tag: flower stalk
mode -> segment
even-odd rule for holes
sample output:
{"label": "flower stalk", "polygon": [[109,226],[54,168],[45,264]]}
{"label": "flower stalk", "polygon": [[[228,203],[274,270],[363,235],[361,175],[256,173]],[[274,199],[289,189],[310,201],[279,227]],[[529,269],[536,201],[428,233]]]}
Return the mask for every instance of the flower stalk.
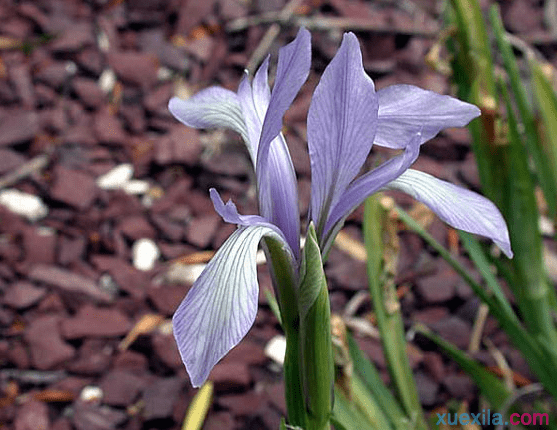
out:
{"label": "flower stalk", "polygon": [[300,342],[304,396],[307,416],[306,430],[323,430],[331,428],[329,422],[332,409],[332,398],[334,379],[334,364],[332,348],[330,305],[327,284],[323,268],[323,264],[315,230],[313,224],[310,225],[304,248],[302,263],[299,304],[300,322]]}
{"label": "flower stalk", "polygon": [[306,429],[306,411],[304,405],[304,401],[302,377],[302,369],[300,345],[300,319],[297,307],[292,305],[298,302],[297,286],[298,282],[286,255],[278,244],[268,239],[264,239],[264,246],[270,265],[271,276],[277,297],[280,311],[282,326],[286,339],[286,348],[284,362],[285,393],[288,421],[292,425]]}

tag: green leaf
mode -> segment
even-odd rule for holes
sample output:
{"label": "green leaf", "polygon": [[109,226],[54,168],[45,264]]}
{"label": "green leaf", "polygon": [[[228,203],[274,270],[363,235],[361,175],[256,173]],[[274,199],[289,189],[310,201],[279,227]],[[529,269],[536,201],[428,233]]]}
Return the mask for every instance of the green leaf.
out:
{"label": "green leaf", "polygon": [[[541,143],[543,154],[546,158],[549,168],[553,173],[557,172],[557,96],[554,89],[551,84],[543,73],[540,66],[535,60],[531,60],[530,65],[532,72],[532,82],[535,96],[542,119],[542,135],[543,139]],[[554,198],[557,193],[554,191],[557,186],[554,182],[553,186]],[[551,214],[554,218],[557,211],[552,211]]]}
{"label": "green leaf", "polygon": [[490,291],[493,293],[494,299],[508,317],[514,317],[514,311],[506,298],[500,285],[491,269],[490,263],[475,236],[467,232],[459,231],[461,242],[469,254],[476,267],[484,279]]}
{"label": "green leaf", "polygon": [[[500,16],[499,5],[493,4],[490,10],[490,18],[497,43],[502,56],[505,69],[509,78],[511,88],[520,116],[520,120],[524,127],[524,142],[527,149],[534,161],[536,169],[536,173],[551,215],[555,217],[557,209],[557,179],[555,165],[544,149],[541,145],[536,128],[535,120],[528,102],[528,97],[523,83],[521,79],[516,59],[511,46],[507,40],[505,30]],[[553,115],[550,120],[557,121]],[[557,116],[557,111],[552,113]]]}
{"label": "green leaf", "polygon": [[271,275],[277,288],[281,320],[286,339],[286,348],[284,364],[285,394],[289,424],[305,428],[307,419],[304,404],[304,396],[302,390],[302,375],[299,324],[299,316],[297,307],[291,304],[298,302],[297,289],[298,280],[293,271],[293,264],[284,252],[280,243],[265,238],[263,242],[265,250],[269,258]]}
{"label": "green leaf", "polygon": [[410,422],[409,418],[404,414],[403,410],[398,402],[389,390],[384,384],[374,365],[367,359],[352,336],[348,333],[347,339],[355,374],[365,386],[369,392],[369,396],[373,397],[394,428],[399,429],[407,429]]}
{"label": "green leaf", "polygon": [[266,298],[270,308],[272,312],[275,316],[279,322],[279,323],[282,327],[282,319],[278,302],[272,292],[267,289],[264,289],[264,294]]}
{"label": "green leaf", "polygon": [[[384,429],[394,428],[382,409],[379,404],[376,397],[371,395],[363,381],[357,376],[357,375],[353,375],[351,382],[351,388],[353,396],[353,402],[370,423],[373,428]],[[410,422],[407,419],[407,424]]]}
{"label": "green leaf", "polygon": [[299,291],[300,335],[303,376],[303,387],[305,400],[307,420],[307,430],[317,430],[328,429],[332,410],[332,399],[334,379],[334,365],[332,347],[330,308],[328,290],[321,257],[321,253],[313,224],[310,224],[302,256],[301,271],[301,279]]}
{"label": "green leaf", "polygon": [[470,358],[464,353],[440,337],[434,334],[424,326],[418,324],[415,329],[436,344],[472,378],[482,393],[486,398],[494,409],[500,409],[511,394],[502,381],[486,370],[480,365]]}
{"label": "green leaf", "polygon": [[[401,220],[409,227],[418,234],[450,264],[455,270],[470,286],[478,297],[489,306],[490,313],[496,318],[501,327],[505,331],[516,347],[520,349],[532,369],[550,392],[557,398],[557,384],[553,375],[557,366],[554,356],[547,347],[534,338],[524,327],[513,311],[509,312],[508,308],[503,302],[486,290],[470,276],[469,271],[459,262],[440,244],[403,210],[397,207],[397,212]],[[468,250],[470,243],[467,237],[474,237],[463,232],[463,244]],[[471,254],[474,259],[479,256]]]}
{"label": "green leaf", "polygon": [[493,63],[489,43],[489,39],[478,0],[451,0],[451,18],[457,29],[457,41],[450,40],[448,45],[453,54],[453,75],[459,87],[459,97],[479,107],[482,112],[482,116],[472,121],[469,126],[472,137],[472,144],[478,166],[478,170],[483,189],[489,198],[499,207],[501,202],[504,183],[498,173],[498,167],[500,163],[496,139],[499,133],[498,114],[498,100],[496,92]]}
{"label": "green leaf", "polygon": [[[501,83],[500,87],[506,103],[508,119],[508,143],[505,153],[508,162],[507,189],[505,214],[509,228],[509,232],[515,256],[512,262],[515,282],[511,285],[527,327],[536,338],[545,338],[553,345],[557,345],[557,334],[551,312],[549,288],[544,272],[541,235],[538,225],[539,216],[532,177],[528,167],[528,158],[521,144],[517,121],[512,110],[510,98],[505,85]],[[557,347],[553,346],[553,350],[557,358]]]}
{"label": "green leaf", "polygon": [[[387,232],[385,228],[387,223],[387,209],[380,204],[380,193],[366,199],[364,218],[364,240],[367,253],[367,266],[369,286],[386,359],[391,376],[404,410],[411,421],[416,423],[416,428],[426,428],[425,421],[412,372],[408,361],[404,331],[404,326],[394,283],[394,265],[391,261],[389,271],[384,268],[386,248],[384,238],[390,233],[393,240],[397,233],[392,231]],[[393,258],[394,249],[389,249],[390,255]]]}
{"label": "green leaf", "polygon": [[[373,429],[383,430],[383,428],[375,426],[362,412],[355,404],[347,399],[343,391],[335,388],[335,400],[333,412],[331,419],[335,427],[339,430],[375,430]],[[389,430],[391,427],[387,425],[385,429]]]}

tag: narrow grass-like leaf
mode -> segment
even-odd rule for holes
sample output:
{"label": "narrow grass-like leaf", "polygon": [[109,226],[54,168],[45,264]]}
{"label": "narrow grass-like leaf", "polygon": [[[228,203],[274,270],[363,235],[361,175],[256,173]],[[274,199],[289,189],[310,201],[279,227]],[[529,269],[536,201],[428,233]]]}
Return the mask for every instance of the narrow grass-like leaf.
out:
{"label": "narrow grass-like leaf", "polygon": [[384,384],[374,365],[367,359],[352,336],[348,333],[347,340],[356,376],[360,378],[362,382],[366,387],[370,394],[377,402],[383,412],[396,429],[404,429],[408,427],[409,419],[404,413],[398,402],[389,390]]}
{"label": "narrow grass-like leaf", "polygon": [[351,381],[351,387],[353,395],[353,401],[360,411],[367,419],[371,424],[372,427],[379,429],[384,429],[393,428],[393,427],[385,414],[379,404],[376,397],[372,396],[363,382],[358,376],[354,375]]}
{"label": "narrow grass-like leaf", "polygon": [[472,137],[472,144],[478,166],[479,175],[485,193],[499,208],[504,184],[498,174],[497,167],[500,162],[496,142],[498,131],[497,117],[498,107],[493,64],[489,43],[489,39],[479,4],[477,0],[451,0],[452,17],[451,22],[455,24],[457,29],[457,44],[451,43],[449,47],[453,54],[453,62],[454,78],[459,88],[459,97],[478,106],[482,112],[482,117],[471,122],[469,127]]}
{"label": "narrow grass-like leaf", "polygon": [[508,128],[508,143],[506,147],[506,157],[508,164],[508,169],[505,173],[507,182],[506,206],[504,210],[509,228],[511,241],[515,255],[513,262],[514,273],[516,281],[512,287],[526,325],[535,337],[543,337],[555,346],[552,348],[557,358],[557,332],[552,318],[549,296],[549,290],[544,273],[541,236],[538,225],[539,214],[537,208],[534,185],[528,166],[528,157],[521,143],[516,119],[513,112],[509,95],[504,83],[500,87],[507,106]]}
{"label": "narrow grass-like leaf", "polygon": [[[535,163],[536,173],[551,215],[554,218],[557,210],[557,179],[555,165],[544,149],[540,144],[533,113],[529,104],[528,99],[524,85],[521,80],[516,58],[510,45],[506,38],[506,35],[500,15],[500,9],[498,4],[493,4],[490,9],[490,19],[497,44],[501,54],[519,114],[520,121],[524,127],[524,142]],[[554,111],[551,120],[557,124],[557,120],[555,117],[557,111]],[[536,90],[536,75],[534,72],[534,85]]]}
{"label": "narrow grass-like leaf", "polygon": [[[540,66],[533,58],[530,62],[532,74],[532,82],[535,96],[541,116],[543,120],[541,125],[542,129],[541,138],[541,143],[544,154],[547,157],[548,167],[553,173],[557,172],[557,95],[551,84],[543,73]],[[555,199],[557,194],[554,186],[553,190]],[[556,214],[553,210],[550,214],[555,218]]]}
{"label": "narrow grass-like leaf", "polygon": [[461,242],[469,254],[476,267],[484,279],[495,300],[507,316],[514,316],[514,311],[506,298],[500,285],[491,269],[489,260],[487,259],[479,242],[474,235],[463,231],[459,231]]}
{"label": "narrow grass-like leaf", "polygon": [[391,428],[387,423],[386,427],[378,427],[376,423],[369,420],[360,409],[356,406],[354,402],[349,401],[342,390],[335,388],[335,401],[331,420],[335,427],[340,430],[361,430],[365,429],[374,430],[383,430],[383,428],[390,430]]}
{"label": "narrow grass-like leaf", "polygon": [[282,319],[278,302],[272,292],[267,289],[264,289],[264,294],[266,298],[272,313],[273,313],[279,322],[279,323],[282,327]]}
{"label": "narrow grass-like leaf", "polygon": [[547,348],[540,344],[524,327],[513,312],[508,312],[508,307],[487,291],[469,275],[469,271],[459,262],[421,226],[404,211],[397,207],[398,216],[405,224],[418,234],[450,264],[453,268],[470,286],[478,297],[489,306],[490,313],[496,318],[500,326],[507,334],[515,346],[520,349],[529,365],[541,381],[545,381],[546,387],[553,395],[557,394],[557,382],[552,376],[557,366],[554,358]]}
{"label": "narrow grass-like leaf", "polygon": [[416,428],[426,428],[425,422],[415,383],[409,363],[406,351],[406,342],[404,334],[404,327],[394,283],[394,273],[389,273],[384,268],[385,247],[384,238],[387,215],[387,211],[380,203],[381,194],[377,194],[366,199],[364,218],[364,240],[367,253],[367,267],[370,291],[386,358],[391,376],[404,410],[410,419],[415,422]]}
{"label": "narrow grass-like leaf", "polygon": [[490,373],[460,350],[448,342],[433,333],[423,325],[417,325],[414,329],[432,341],[437,345],[453,360],[458,363],[461,368],[473,379],[483,395],[484,395],[494,409],[499,409],[511,393],[507,389],[502,381]]}
{"label": "narrow grass-like leaf", "polygon": [[425,240],[427,244],[431,246],[471,287],[476,295],[478,295],[485,303],[493,305],[493,301],[481,285],[476,282],[471,276],[468,269],[452,256],[451,253],[438,242],[417,222],[405,211],[401,207],[396,207],[395,209],[399,218],[412,230]]}

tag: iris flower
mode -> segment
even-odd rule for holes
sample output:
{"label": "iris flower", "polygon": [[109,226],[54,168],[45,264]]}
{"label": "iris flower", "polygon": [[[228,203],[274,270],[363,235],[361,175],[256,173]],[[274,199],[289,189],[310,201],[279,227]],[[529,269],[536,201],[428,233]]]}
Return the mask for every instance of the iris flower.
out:
{"label": "iris flower", "polygon": [[[325,70],[312,98],[307,121],[308,144],[312,172],[310,220],[315,225],[321,250],[325,255],[347,216],[370,195],[381,189],[399,189],[426,204],[443,220],[453,227],[491,238],[509,258],[512,254],[506,223],[495,205],[484,197],[419,171],[408,169],[418,156],[420,146],[444,128],[462,126],[481,114],[477,107],[445,95],[441,95],[409,85],[395,85],[375,92],[373,80],[364,72],[359,44],[354,34],[346,33],[334,58]],[[250,83],[247,71],[236,93],[219,87],[205,89],[186,101],[174,97],[169,103],[169,111],[186,126],[203,129],[225,127],[238,132],[245,142],[256,174],[260,215],[240,215],[233,202],[224,203],[215,189],[209,191],[216,210],[226,222],[236,224],[238,228],[215,254],[178,308],[173,318],[174,333],[180,353],[194,387],[201,386],[216,363],[246,335],[256,316],[259,291],[255,257],[259,243],[263,237],[279,242],[295,273],[300,263],[300,227],[296,176],[281,128],[283,116],[309,74],[311,58],[310,32],[301,28],[294,41],[279,50],[275,82],[271,92],[268,81],[269,56],[265,60]],[[357,177],[373,145],[404,150],[373,170]]]}

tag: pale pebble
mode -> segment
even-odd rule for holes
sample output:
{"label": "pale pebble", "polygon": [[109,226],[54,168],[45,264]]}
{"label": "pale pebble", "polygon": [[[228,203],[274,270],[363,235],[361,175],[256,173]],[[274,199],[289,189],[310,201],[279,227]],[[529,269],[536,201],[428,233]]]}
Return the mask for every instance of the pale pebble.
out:
{"label": "pale pebble", "polygon": [[26,218],[31,221],[36,221],[45,217],[48,213],[48,207],[43,203],[42,199],[37,196],[20,191],[16,189],[7,189],[0,192],[0,203],[11,211]]}
{"label": "pale pebble", "polygon": [[156,261],[160,256],[160,251],[154,241],[151,240],[151,239],[143,238],[134,242],[132,247],[133,263],[134,267],[139,270],[146,271],[153,269]]}
{"label": "pale pebble", "polygon": [[117,166],[105,174],[97,178],[97,183],[98,187],[104,189],[108,190],[113,189],[121,189],[125,187],[130,181],[133,176],[134,170],[132,165],[125,163]]}

